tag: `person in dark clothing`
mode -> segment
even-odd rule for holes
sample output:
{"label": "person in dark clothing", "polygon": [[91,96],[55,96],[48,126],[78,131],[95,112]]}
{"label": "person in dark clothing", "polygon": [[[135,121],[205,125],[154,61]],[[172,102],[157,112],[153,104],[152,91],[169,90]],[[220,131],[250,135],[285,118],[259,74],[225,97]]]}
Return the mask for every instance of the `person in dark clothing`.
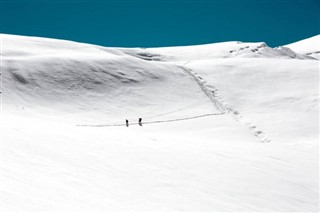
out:
{"label": "person in dark clothing", "polygon": [[126,127],[130,126],[129,125],[129,122],[126,118]]}
{"label": "person in dark clothing", "polygon": [[139,118],[139,122],[138,122],[141,127],[142,125],[142,118]]}

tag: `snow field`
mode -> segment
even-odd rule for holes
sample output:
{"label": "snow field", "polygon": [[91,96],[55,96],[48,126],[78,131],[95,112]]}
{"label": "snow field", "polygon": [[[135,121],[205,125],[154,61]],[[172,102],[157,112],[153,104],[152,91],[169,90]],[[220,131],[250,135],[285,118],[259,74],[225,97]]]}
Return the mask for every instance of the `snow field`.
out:
{"label": "snow field", "polygon": [[[273,49],[262,43],[229,42],[197,46],[143,49],[109,48],[58,40],[8,35],[1,35],[2,44],[1,57],[2,87],[1,142],[1,211],[54,211],[58,212],[101,211],[198,211],[315,212],[319,210],[319,154],[318,149],[319,129],[319,61],[303,53],[281,48]],[[123,125],[126,118],[132,124],[137,123],[139,117],[143,118],[143,125],[117,126],[111,125]],[[255,131],[261,131],[269,143],[261,143],[261,138],[255,135]],[[183,71],[181,65],[190,72]]]}

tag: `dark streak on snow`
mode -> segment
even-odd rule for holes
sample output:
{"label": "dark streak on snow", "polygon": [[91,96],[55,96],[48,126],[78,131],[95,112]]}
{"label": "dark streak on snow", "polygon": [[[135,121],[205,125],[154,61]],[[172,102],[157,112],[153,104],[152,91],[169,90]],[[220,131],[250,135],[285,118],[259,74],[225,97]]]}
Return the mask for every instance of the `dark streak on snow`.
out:
{"label": "dark streak on snow", "polygon": [[[223,113],[212,113],[210,114],[206,114],[197,116],[181,118],[168,120],[163,120],[151,121],[143,122],[143,125],[148,124],[164,123],[173,122],[188,120],[195,119],[203,117],[214,116],[219,115],[223,115]],[[107,127],[122,126],[126,126],[126,124],[100,124],[96,125],[85,124],[81,125],[77,125],[75,126],[90,127]],[[140,125],[137,123],[130,123],[130,125]]]}

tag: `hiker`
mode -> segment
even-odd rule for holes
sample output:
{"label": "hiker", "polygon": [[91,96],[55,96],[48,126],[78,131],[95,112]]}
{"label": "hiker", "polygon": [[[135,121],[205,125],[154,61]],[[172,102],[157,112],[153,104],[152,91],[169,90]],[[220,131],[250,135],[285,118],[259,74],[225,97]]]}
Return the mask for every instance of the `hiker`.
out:
{"label": "hiker", "polygon": [[126,127],[130,126],[129,125],[129,122],[126,118]]}
{"label": "hiker", "polygon": [[139,122],[138,122],[141,127],[142,125],[142,118],[139,118]]}

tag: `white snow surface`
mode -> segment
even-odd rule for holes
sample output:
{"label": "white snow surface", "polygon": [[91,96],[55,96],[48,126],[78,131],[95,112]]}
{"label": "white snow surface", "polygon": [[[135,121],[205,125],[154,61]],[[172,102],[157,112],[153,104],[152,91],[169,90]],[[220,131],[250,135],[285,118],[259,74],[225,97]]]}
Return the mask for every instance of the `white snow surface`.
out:
{"label": "white snow surface", "polygon": [[[266,212],[319,212],[319,61],[312,46],[316,47],[319,36],[279,48],[272,48],[263,43],[228,42],[196,46],[153,48],[112,48],[52,39],[1,34],[1,212],[19,211],[23,212],[46,211],[65,212],[149,211]],[[143,126],[136,125],[139,117],[143,118]],[[125,119],[129,119],[130,127],[125,127]]]}
{"label": "white snow surface", "polygon": [[320,60],[320,35],[317,35],[310,38],[299,41],[291,44],[285,45],[285,47],[289,48],[298,53],[306,55],[311,56]]}

